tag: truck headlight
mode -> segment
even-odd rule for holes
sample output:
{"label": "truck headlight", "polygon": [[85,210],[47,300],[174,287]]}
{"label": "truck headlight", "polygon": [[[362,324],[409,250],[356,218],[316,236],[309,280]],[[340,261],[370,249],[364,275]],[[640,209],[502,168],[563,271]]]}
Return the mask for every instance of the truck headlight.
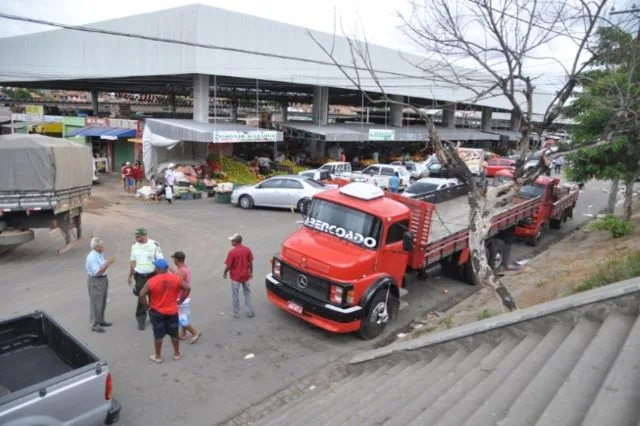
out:
{"label": "truck headlight", "polygon": [[273,258],[272,261],[272,274],[274,277],[279,279],[281,276],[281,263],[279,259]]}

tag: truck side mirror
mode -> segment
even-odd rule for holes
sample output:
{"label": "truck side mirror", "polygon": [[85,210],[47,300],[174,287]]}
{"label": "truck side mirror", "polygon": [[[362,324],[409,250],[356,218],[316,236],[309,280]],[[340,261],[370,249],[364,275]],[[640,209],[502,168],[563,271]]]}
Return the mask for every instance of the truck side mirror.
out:
{"label": "truck side mirror", "polygon": [[414,243],[413,242],[414,236],[412,232],[408,231],[406,231],[403,235],[403,250],[408,252],[412,251],[414,247]]}

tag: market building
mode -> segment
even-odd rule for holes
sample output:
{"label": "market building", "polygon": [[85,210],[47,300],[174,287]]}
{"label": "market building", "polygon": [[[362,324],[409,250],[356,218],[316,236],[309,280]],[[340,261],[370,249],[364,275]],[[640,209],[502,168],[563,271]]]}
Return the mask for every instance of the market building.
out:
{"label": "market building", "polygon": [[[425,141],[429,136],[416,118],[398,104],[382,105],[370,103],[315,42],[333,47],[335,59],[348,73],[353,69],[351,53],[346,38],[204,5],[192,5],[90,24],[91,32],[66,29],[0,39],[0,51],[4,59],[0,85],[91,92],[93,111],[97,111],[100,92],[122,97],[128,93],[166,95],[168,109],[161,126],[158,122],[142,129],[137,126],[85,125],[88,129],[63,130],[64,136],[84,136],[111,151],[114,163],[127,156],[139,157],[138,139],[164,138],[168,140],[194,142],[186,138],[202,133],[203,123],[217,129],[204,131],[208,152],[227,153],[236,144],[251,141],[295,148],[312,157],[333,156],[337,152],[354,150],[357,144],[384,143],[391,149],[405,143]],[[498,144],[516,140],[520,119],[511,113],[509,101],[499,96],[470,104],[473,94],[458,86],[435,85],[413,64],[429,64],[425,58],[372,44],[369,48],[382,89],[396,100],[427,105],[438,112],[438,122],[444,137],[476,144]],[[312,105],[309,121],[293,121],[288,118],[292,105]],[[189,97],[193,112],[190,120],[173,116],[176,106],[183,97]],[[331,118],[331,106],[349,106],[360,111],[355,117]],[[540,91],[534,97],[534,113],[542,114],[553,95]],[[253,107],[258,125],[238,123],[238,109]],[[474,127],[461,127],[460,112],[477,114],[478,120]],[[363,86],[371,96],[382,96],[381,89],[368,77]],[[507,115],[508,126],[496,128],[493,114]],[[259,119],[267,107],[278,121]],[[153,149],[150,142],[142,145],[144,153]],[[367,72],[360,62],[360,73]]]}

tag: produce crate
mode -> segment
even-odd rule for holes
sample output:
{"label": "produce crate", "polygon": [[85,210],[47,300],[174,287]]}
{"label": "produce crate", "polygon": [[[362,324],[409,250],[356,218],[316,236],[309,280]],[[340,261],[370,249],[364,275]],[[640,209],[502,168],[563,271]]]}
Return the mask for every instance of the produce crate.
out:
{"label": "produce crate", "polygon": [[221,204],[230,204],[231,202],[231,192],[216,192],[216,201]]}
{"label": "produce crate", "polygon": [[181,199],[182,200],[193,200],[194,198],[194,194],[189,192],[187,193],[182,194]]}

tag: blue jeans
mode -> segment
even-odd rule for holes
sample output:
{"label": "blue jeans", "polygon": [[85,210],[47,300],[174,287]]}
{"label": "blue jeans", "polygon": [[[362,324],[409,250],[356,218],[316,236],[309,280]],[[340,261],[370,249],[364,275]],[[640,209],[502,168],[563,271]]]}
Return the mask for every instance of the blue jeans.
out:
{"label": "blue jeans", "polygon": [[251,291],[249,282],[241,283],[232,281],[231,285],[232,295],[232,314],[234,317],[238,317],[240,313],[240,309],[239,292],[241,285],[243,290],[245,303],[245,307],[247,314],[251,316],[253,315],[253,311],[251,303]]}

